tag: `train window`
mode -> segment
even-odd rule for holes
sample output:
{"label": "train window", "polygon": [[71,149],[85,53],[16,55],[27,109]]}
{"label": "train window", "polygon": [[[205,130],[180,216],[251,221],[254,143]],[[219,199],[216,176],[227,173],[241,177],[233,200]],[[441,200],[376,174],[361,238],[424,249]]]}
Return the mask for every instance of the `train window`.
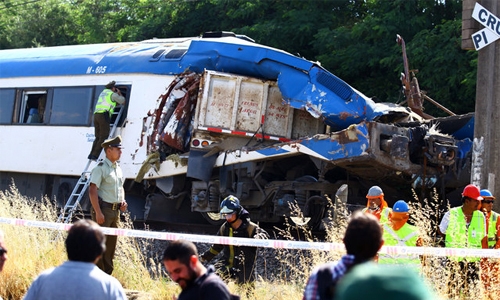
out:
{"label": "train window", "polygon": [[91,107],[93,102],[94,88],[92,87],[71,87],[69,88],[54,88],[53,98],[49,124],[54,125],[88,125],[90,119]]}
{"label": "train window", "polygon": [[180,59],[187,51],[187,49],[173,49],[169,51],[169,52],[165,54],[164,59],[168,60],[175,59]]}
{"label": "train window", "polygon": [[13,112],[15,101],[15,89],[0,89],[0,124],[10,124],[12,121]]}
{"label": "train window", "polygon": [[38,123],[44,123],[44,115],[47,99],[47,90],[32,90],[30,91],[23,91],[19,118],[19,123],[25,123],[29,124]]}

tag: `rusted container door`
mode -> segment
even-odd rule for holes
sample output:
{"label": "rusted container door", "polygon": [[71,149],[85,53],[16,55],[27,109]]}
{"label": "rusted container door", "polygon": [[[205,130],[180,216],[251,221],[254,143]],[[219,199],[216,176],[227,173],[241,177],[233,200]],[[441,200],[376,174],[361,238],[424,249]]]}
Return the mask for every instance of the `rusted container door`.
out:
{"label": "rusted container door", "polygon": [[232,118],[236,88],[236,82],[233,78],[225,76],[217,76],[215,77],[206,77],[210,79],[210,82],[205,81],[205,87],[206,91],[202,91],[207,95],[198,103],[206,107],[201,113],[199,126],[214,127],[230,129],[233,122]]}
{"label": "rusted container door", "polygon": [[277,137],[281,137],[290,139],[313,135],[323,130],[323,123],[306,112],[294,109],[283,103],[281,94],[275,81],[267,81],[231,74],[210,71],[206,71],[203,77],[201,86],[202,90],[199,95],[197,117],[195,121],[195,127],[199,129],[199,127],[217,128],[232,131],[228,134],[257,133]]}

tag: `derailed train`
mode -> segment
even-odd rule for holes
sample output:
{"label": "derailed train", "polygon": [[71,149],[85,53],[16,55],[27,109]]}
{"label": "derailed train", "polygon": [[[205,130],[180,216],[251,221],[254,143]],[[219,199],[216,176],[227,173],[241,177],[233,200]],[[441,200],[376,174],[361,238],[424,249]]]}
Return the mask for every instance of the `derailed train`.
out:
{"label": "derailed train", "polygon": [[[333,199],[339,187],[348,183],[347,203],[364,205],[367,190],[374,184],[383,187],[389,204],[401,198],[411,200],[412,189],[423,196],[433,189],[440,192],[443,199],[451,192],[469,183],[474,119],[473,114],[430,119],[425,119],[408,108],[390,103],[376,103],[315,63],[280,50],[257,44],[247,37],[219,31],[192,38],[156,39],[137,42],[6,50],[0,51],[0,147],[3,156],[0,163],[1,189],[8,189],[13,180],[21,193],[31,197],[47,195],[63,206],[83,170],[93,139],[92,115],[97,96],[107,82],[114,80],[126,98],[117,133],[122,136],[124,147],[120,163],[126,178],[126,197],[134,220],[175,223],[205,220],[214,224],[220,222],[217,211],[221,200],[229,194],[236,195],[255,221],[276,223],[297,212],[290,210],[290,204],[295,202],[312,226],[318,226],[328,211],[328,197]],[[82,201],[83,211],[90,209],[88,201]]]}

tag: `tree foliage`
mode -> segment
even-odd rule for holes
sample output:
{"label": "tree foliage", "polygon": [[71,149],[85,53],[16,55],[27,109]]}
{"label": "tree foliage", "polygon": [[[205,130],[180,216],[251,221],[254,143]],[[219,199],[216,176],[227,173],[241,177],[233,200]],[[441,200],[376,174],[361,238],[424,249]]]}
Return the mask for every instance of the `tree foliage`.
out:
{"label": "tree foliage", "polygon": [[[460,50],[462,0],[322,0],[307,1],[291,0],[45,0],[0,0],[0,49],[140,40],[165,37],[197,36],[207,31],[231,31],[249,36],[257,42],[284,50],[321,63],[325,68],[368,96],[375,96],[382,101],[393,102],[402,101],[400,74],[403,70],[401,47],[395,43],[397,33],[405,39],[410,68],[415,70],[421,87],[428,95],[456,113],[465,113],[474,110],[477,52]],[[432,106],[426,106],[427,112],[437,115],[444,115]]]}

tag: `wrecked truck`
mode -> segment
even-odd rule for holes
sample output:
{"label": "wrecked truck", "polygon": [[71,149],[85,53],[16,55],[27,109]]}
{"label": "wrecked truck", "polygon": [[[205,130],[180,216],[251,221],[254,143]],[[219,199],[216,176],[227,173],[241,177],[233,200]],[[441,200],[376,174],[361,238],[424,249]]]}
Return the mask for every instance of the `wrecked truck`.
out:
{"label": "wrecked truck", "polygon": [[[428,119],[406,107],[390,103],[377,103],[316,63],[255,42],[248,37],[225,32],[216,32],[193,38],[156,39],[139,42],[7,50],[0,51],[0,97],[6,104],[0,115],[0,129],[5,138],[0,141],[0,148],[17,150],[3,150],[5,155],[0,167],[2,188],[6,189],[13,180],[23,193],[37,197],[47,195],[63,207],[82,174],[93,139],[92,112],[99,93],[107,82],[114,80],[127,99],[117,122],[116,134],[122,135],[124,147],[120,161],[126,181],[124,188],[132,218],[137,221],[176,223],[206,221],[212,224],[220,224],[219,204],[226,195],[236,195],[255,221],[278,223],[297,214],[291,203],[308,219],[310,226],[318,227],[329,210],[329,199],[334,199],[340,186],[347,184],[348,190],[343,200],[350,205],[366,205],[366,191],[373,185],[381,186],[390,205],[398,199],[411,200],[413,190],[424,197],[437,190],[444,198],[469,182],[474,114]],[[85,196],[79,204],[84,211],[90,210],[89,200]],[[21,156],[33,158],[25,163],[15,159]],[[36,111],[37,123],[31,118]]]}

